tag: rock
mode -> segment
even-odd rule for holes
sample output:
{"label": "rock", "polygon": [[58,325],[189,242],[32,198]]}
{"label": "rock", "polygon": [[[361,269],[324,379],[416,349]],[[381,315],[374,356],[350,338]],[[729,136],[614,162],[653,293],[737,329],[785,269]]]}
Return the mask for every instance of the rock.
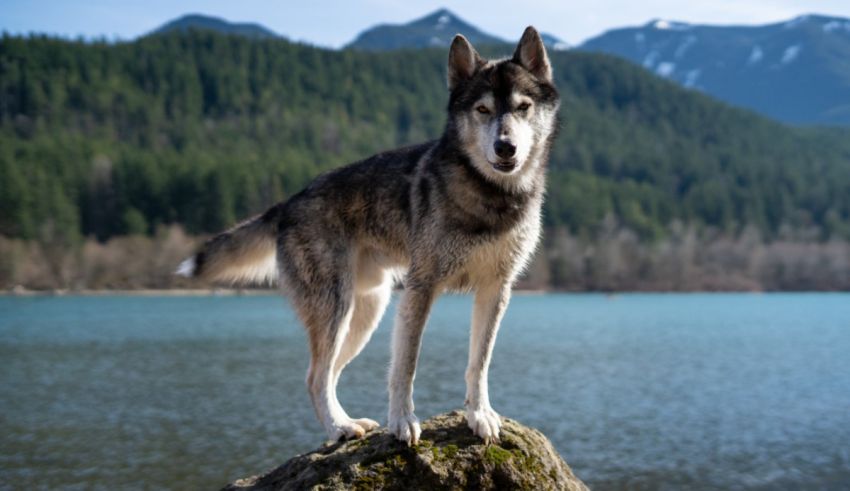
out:
{"label": "rock", "polygon": [[423,423],[420,444],[410,448],[394,439],[385,429],[373,432],[361,439],[327,445],[315,451],[295,457],[267,474],[238,480],[225,487],[225,491],[314,489],[319,490],[511,489],[587,491],[587,487],[575,476],[544,435],[511,419],[503,418],[500,445],[486,445],[468,429],[463,411],[455,411],[433,417]]}

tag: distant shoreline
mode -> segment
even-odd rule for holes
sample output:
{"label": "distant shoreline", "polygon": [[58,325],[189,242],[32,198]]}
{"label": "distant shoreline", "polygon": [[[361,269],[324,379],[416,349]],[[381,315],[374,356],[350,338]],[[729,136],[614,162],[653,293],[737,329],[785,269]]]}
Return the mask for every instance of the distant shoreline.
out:
{"label": "distant shoreline", "polygon": [[[89,289],[73,290],[45,290],[13,289],[0,291],[0,297],[47,297],[80,296],[88,297],[109,296],[166,297],[203,297],[278,296],[282,294],[277,288],[252,288],[248,289],[228,288],[197,288],[195,289],[130,289],[96,290]],[[613,296],[624,294],[694,294],[715,293],[719,294],[730,293],[766,294],[771,293],[850,293],[842,290],[670,290],[586,291],[540,289],[514,289],[513,294],[526,296],[558,293],[581,294],[597,294]]]}
{"label": "distant shoreline", "polygon": [[[13,289],[0,291],[0,297],[4,297],[83,296],[160,296],[183,297],[218,296],[276,296],[282,293],[276,288],[252,288],[248,289],[230,288],[208,288],[204,289],[124,289],[94,290],[90,289],[72,290],[45,290]],[[524,295],[539,295],[555,292],[551,290],[519,289],[513,293]]]}
{"label": "distant shoreline", "polygon": [[208,288],[204,289],[114,289],[94,290],[90,289],[72,290],[45,290],[13,289],[0,292],[0,296],[78,296],[171,296],[178,297],[209,296],[262,296],[279,294],[278,289],[248,289],[226,288]]}

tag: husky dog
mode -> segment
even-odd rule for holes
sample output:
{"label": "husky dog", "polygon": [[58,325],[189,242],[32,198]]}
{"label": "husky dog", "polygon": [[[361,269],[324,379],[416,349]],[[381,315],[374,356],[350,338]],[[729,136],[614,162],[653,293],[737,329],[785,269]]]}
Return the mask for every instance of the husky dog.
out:
{"label": "husky dog", "polygon": [[357,438],[380,425],[372,419],[350,417],[337,400],[336,389],[341,371],[365,346],[388,304],[395,280],[403,277],[404,288],[393,333],[389,388],[388,430],[406,444],[416,444],[421,433],[412,398],[414,376],[423,332],[433,301],[445,290],[474,291],[465,406],[469,428],[486,441],[499,441],[500,417],[491,407],[488,394],[488,369],[498,328],[509,301],[512,284],[534,251],[541,232],[540,218],[549,149],[556,132],[559,100],[546,50],[536,29],[527,27],[511,59],[485,61],[462,35],[454,37],[448,59],[449,116],[443,135],[439,140],[382,153],[324,174],[288,200],[210,239],[197,254],[182,263],[177,273],[217,281],[278,280],[307,329],[311,360],[305,381],[316,413],[331,439]]}

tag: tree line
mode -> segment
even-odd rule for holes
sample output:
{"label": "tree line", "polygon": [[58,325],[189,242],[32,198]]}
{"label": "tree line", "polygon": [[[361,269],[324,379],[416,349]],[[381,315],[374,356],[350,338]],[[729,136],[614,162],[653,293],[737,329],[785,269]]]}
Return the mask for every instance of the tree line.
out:
{"label": "tree line", "polygon": [[[437,137],[444,128],[446,99],[444,49],[373,53],[327,50],[277,39],[257,40],[205,31],[153,35],[128,43],[74,41],[47,37],[2,35],[0,52],[0,236],[60,247],[79,247],[87,237],[102,242],[114,237],[155,234],[163,227],[179,224],[191,235],[213,233],[292,194],[319,173],[391,147]],[[563,99],[561,131],[552,153],[545,225],[589,243],[602,237],[612,221],[647,245],[668,239],[672,223],[684,223],[698,234],[737,235],[752,228],[766,243],[803,230],[810,241],[850,240],[850,131],[832,128],[791,128],[657,78],[628,62],[596,53],[552,52],[552,62]],[[490,47],[483,52],[498,55],[501,48]]]}

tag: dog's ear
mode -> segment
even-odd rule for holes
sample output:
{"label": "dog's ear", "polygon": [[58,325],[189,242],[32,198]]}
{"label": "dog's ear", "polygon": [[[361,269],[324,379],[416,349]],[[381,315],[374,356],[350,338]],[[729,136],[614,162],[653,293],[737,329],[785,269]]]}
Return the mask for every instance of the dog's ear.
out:
{"label": "dog's ear", "polygon": [[484,64],[484,61],[466,38],[462,35],[458,34],[454,38],[450,48],[448,62],[448,87],[450,91],[454,90],[460,83],[471,78],[480,66]]}
{"label": "dog's ear", "polygon": [[525,30],[516,48],[512,61],[522,66],[534,75],[540,79],[552,82],[552,69],[542,40],[536,29],[529,25]]}

